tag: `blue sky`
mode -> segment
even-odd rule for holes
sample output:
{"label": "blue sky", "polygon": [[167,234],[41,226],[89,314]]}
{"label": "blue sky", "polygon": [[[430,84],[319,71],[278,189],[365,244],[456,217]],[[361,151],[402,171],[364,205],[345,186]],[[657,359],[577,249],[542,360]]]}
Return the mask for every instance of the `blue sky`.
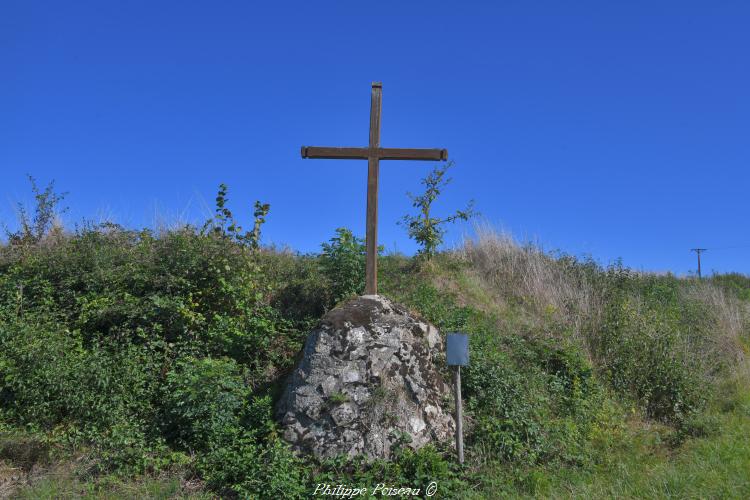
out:
{"label": "blue sky", "polygon": [[[250,2],[42,1],[2,2],[0,20],[0,220],[13,225],[15,203],[30,200],[26,172],[69,193],[67,223],[108,218],[134,228],[179,218],[201,221],[211,209],[218,183],[228,183],[233,212],[249,224],[254,199],[272,204],[264,240],[312,252],[341,225],[364,235],[366,162],[356,161],[301,160],[300,145],[367,145],[370,81],[383,81],[382,146],[389,147],[445,147],[456,162],[452,184],[439,202],[438,212],[458,208],[472,198],[486,220],[515,234],[575,254],[590,254],[605,264],[619,257],[637,269],[685,273],[694,268],[693,246],[707,247],[703,270],[750,272],[750,172],[750,5],[746,2],[553,2],[531,1],[475,2],[360,1]],[[415,191],[432,163],[389,161],[381,164],[380,243],[410,254],[415,248],[396,221],[411,208],[405,191]],[[470,227],[456,226],[447,238],[457,242]]]}

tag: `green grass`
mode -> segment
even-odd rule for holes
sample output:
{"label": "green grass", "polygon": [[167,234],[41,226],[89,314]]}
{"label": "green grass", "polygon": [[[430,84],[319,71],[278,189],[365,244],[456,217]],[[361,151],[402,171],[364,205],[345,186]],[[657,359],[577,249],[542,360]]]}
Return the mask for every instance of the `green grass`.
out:
{"label": "green grass", "polygon": [[52,475],[44,478],[30,486],[21,489],[14,493],[14,498],[33,500],[82,499],[130,499],[137,498],[160,499],[208,499],[217,497],[201,491],[191,491],[183,485],[179,479],[171,478],[145,478],[138,480],[129,480],[115,479],[93,482],[84,482],[68,476],[56,476]]}
{"label": "green grass", "polygon": [[602,449],[597,450],[598,458],[590,467],[534,467],[526,469],[515,469],[504,466],[489,467],[482,471],[482,476],[498,478],[493,482],[483,485],[466,494],[466,498],[579,498],[583,499],[618,498],[731,498],[750,499],[750,393],[746,391],[735,408],[723,413],[716,411],[709,413],[715,420],[715,427],[709,436],[689,439],[677,448],[673,448],[667,439],[670,433],[668,428],[634,419]]}
{"label": "green grass", "polygon": [[[749,307],[742,302],[748,282],[737,276],[695,282],[670,276],[645,275],[521,249],[501,240],[485,243],[486,252],[471,259],[455,251],[437,255],[431,262],[394,255],[381,258],[381,292],[446,332],[458,330],[471,334],[472,365],[464,371],[467,464],[458,468],[448,446],[405,453],[374,465],[359,460],[322,462],[293,456],[280,440],[272,409],[287,372],[296,364],[304,338],[325,310],[362,291],[362,244],[339,238],[325,256],[303,256],[266,249],[258,254],[224,234],[204,234],[188,228],[163,234],[94,228],[41,245],[0,246],[0,497],[9,494],[2,477],[19,474],[11,495],[22,498],[161,498],[262,497],[274,492],[305,499],[318,481],[371,487],[380,482],[417,488],[438,480],[441,497],[581,498],[750,497],[750,384],[729,382],[750,339]],[[342,393],[331,398],[331,406],[345,401]]]}
{"label": "green grass", "polygon": [[635,438],[632,450],[613,456],[610,464],[595,468],[591,473],[580,473],[571,477],[550,476],[557,479],[539,496],[550,497],[600,498],[750,498],[750,405],[746,404],[728,414],[720,415],[720,432],[714,436],[693,439],[685,443],[677,450],[669,450],[667,446],[654,446],[654,436],[648,433]]}
{"label": "green grass", "polygon": [[[527,469],[515,469],[505,466],[487,467],[478,472],[488,483],[462,491],[461,498],[580,498],[584,499],[619,498],[750,498],[750,393],[746,393],[739,405],[727,412],[713,414],[718,420],[716,429],[710,436],[690,439],[674,450],[666,441],[665,427],[645,425],[639,420],[633,420],[619,437],[602,450],[599,463],[587,468],[534,467]],[[16,492],[13,497],[27,499],[50,499],[73,498],[96,499],[145,498],[161,499],[174,498],[207,499],[216,497],[201,490],[191,491],[177,478],[106,479],[90,482],[78,480],[69,475],[50,475]]]}

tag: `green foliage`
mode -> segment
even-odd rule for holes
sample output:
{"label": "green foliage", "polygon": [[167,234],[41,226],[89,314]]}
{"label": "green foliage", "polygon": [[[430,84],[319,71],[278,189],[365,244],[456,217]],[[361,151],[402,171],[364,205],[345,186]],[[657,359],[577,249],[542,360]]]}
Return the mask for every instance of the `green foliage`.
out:
{"label": "green foliage", "polygon": [[304,463],[291,452],[286,444],[277,436],[271,414],[272,408],[270,397],[254,399],[248,409],[244,426],[222,426],[224,431],[199,458],[196,465],[202,476],[213,489],[227,493],[231,492],[245,498],[269,497],[274,498],[305,498],[305,472]]}
{"label": "green foliage", "polygon": [[232,212],[228,207],[228,187],[222,183],[219,187],[215,201],[216,205],[214,218],[209,220],[204,224],[202,232],[211,231],[216,235],[228,238],[255,251],[260,248],[261,227],[266,221],[265,217],[267,216],[270,210],[270,204],[256,201],[254,205],[254,223],[252,231],[247,231],[243,233],[243,229],[235,220]]}
{"label": "green foliage", "polygon": [[330,243],[323,243],[320,259],[322,270],[329,283],[332,305],[353,295],[360,295],[364,292],[365,282],[365,258],[366,252],[364,241],[356,236],[348,228],[337,228],[335,237],[331,238]]}
{"label": "green foliage", "polygon": [[[462,370],[465,404],[468,419],[472,422],[467,435],[467,453],[470,459],[481,461],[501,461],[512,464],[532,465],[551,462],[577,465],[587,462],[590,456],[586,446],[594,436],[604,395],[603,387],[596,381],[593,368],[580,347],[574,344],[561,345],[548,339],[535,337],[532,331],[521,337],[520,332],[498,331],[499,318],[469,306],[459,305],[463,300],[434,286],[431,280],[445,282],[453,275],[463,276],[467,269],[441,255],[433,261],[433,265],[416,274],[396,262],[386,261],[384,283],[389,291],[398,294],[398,300],[410,305],[442,331],[462,331],[470,334],[470,365]],[[408,272],[407,279],[399,279]]]}
{"label": "green foliage", "polygon": [[254,207],[254,220],[253,229],[251,233],[251,237],[249,240],[250,245],[254,250],[258,250],[260,246],[261,234],[261,227],[266,221],[266,217],[270,210],[270,204],[266,203],[264,204],[259,201],[256,201]]}
{"label": "green foliage", "polygon": [[472,434],[470,442],[484,448],[499,459],[532,463],[536,462],[542,452],[543,440],[542,429],[539,423],[541,401],[537,399],[539,392],[528,390],[527,380],[523,375],[514,369],[511,360],[497,352],[494,356],[472,356],[472,363],[465,371],[465,382],[468,410],[477,416],[477,426]]}
{"label": "green foliage", "polygon": [[681,349],[682,335],[678,328],[652,309],[640,308],[627,299],[611,304],[600,338],[599,353],[601,368],[615,389],[632,395],[645,410],[648,416],[663,421],[679,423],[702,406],[703,399],[697,361],[685,356],[685,350]]}
{"label": "green foliage", "polygon": [[458,210],[452,215],[442,218],[432,217],[432,205],[452,179],[444,177],[449,169],[454,165],[452,161],[443,166],[434,168],[421,182],[425,188],[424,193],[420,195],[407,194],[412,201],[412,206],[418,210],[417,215],[405,215],[400,223],[406,226],[409,237],[413,239],[421,246],[420,254],[428,259],[432,258],[443,241],[446,229],[445,225],[460,220],[466,221],[475,215],[473,208],[473,201],[463,210]]}
{"label": "green foliage", "polygon": [[726,290],[737,295],[741,300],[750,301],[750,277],[739,273],[726,273],[728,274],[715,275],[711,276],[710,281],[717,284]]}
{"label": "green foliage", "polygon": [[451,297],[441,293],[432,285],[425,283],[418,283],[405,298],[412,305],[432,323],[442,331],[453,331],[466,329],[478,312],[469,307],[457,305]]}
{"label": "green foliage", "polygon": [[54,189],[54,181],[51,181],[43,191],[39,189],[34,178],[28,175],[35,201],[33,217],[30,215],[23,204],[19,203],[17,207],[18,214],[19,230],[11,233],[6,227],[5,232],[11,244],[31,244],[38,243],[54,229],[55,220],[58,215],[67,211],[67,207],[59,209],[58,206],[68,193],[56,193]]}
{"label": "green foliage", "polygon": [[346,485],[355,488],[368,488],[369,493],[380,484],[388,488],[406,488],[419,489],[423,498],[426,488],[434,481],[438,487],[436,498],[456,498],[461,496],[468,486],[466,481],[462,479],[462,468],[456,464],[451,451],[428,445],[416,451],[406,446],[396,451],[391,460],[368,460],[364,457],[349,458],[342,456],[326,460],[319,464],[311,480],[307,491],[314,491],[317,484],[341,484],[342,477],[346,477]]}
{"label": "green foliage", "polygon": [[273,283],[273,287],[269,291],[269,304],[284,318],[298,325],[300,330],[309,330],[313,325],[324,313],[329,305],[327,279],[322,270],[317,256],[303,255],[297,255],[290,252],[266,252],[258,255],[260,265],[263,270],[263,275],[269,283]]}
{"label": "green foliage", "polygon": [[[617,460],[635,439],[624,419],[650,418],[649,457],[661,446],[677,447],[684,441],[720,437],[727,413],[746,420],[750,406],[738,399],[746,382],[722,388],[715,382],[729,372],[732,361],[713,348],[723,325],[712,306],[698,300],[701,289],[673,276],[644,275],[616,265],[607,269],[569,256],[545,256],[545,264],[602,302],[601,319],[583,315],[574,300],[554,306],[577,318],[576,329],[548,311],[552,306],[531,307],[529,298],[515,292],[504,303],[495,289],[482,289],[472,265],[452,254],[437,254],[428,264],[398,255],[381,258],[381,290],[445,332],[458,330],[470,333],[471,365],[464,370],[467,467],[457,467],[450,448],[412,450],[405,434],[392,460],[368,461],[360,457],[318,461],[296,457],[281,441],[271,410],[309,330],[328,307],[364,289],[364,244],[348,230],[341,227],[317,256],[259,247],[260,231],[269,207],[256,202],[254,230],[244,233],[227,207],[226,186],[220,187],[216,215],[203,230],[188,226],[167,232],[133,231],[111,224],[85,227],[49,241],[51,208],[62,199],[51,190],[36,192],[41,223],[27,222],[29,236],[0,247],[0,467],[7,461],[25,470],[46,467],[59,455],[84,456],[81,475],[95,482],[107,476],[162,475],[178,470],[222,497],[307,497],[318,482],[423,487],[436,480],[440,497],[556,494],[551,474],[584,474]],[[709,278],[733,296],[744,297],[748,279],[739,275]],[[430,178],[436,189],[422,200],[430,206],[445,185],[443,172]],[[713,415],[703,411],[705,395],[717,393]],[[328,403],[343,404],[344,395],[334,394]]]}
{"label": "green foliage", "polygon": [[77,439],[92,439],[118,424],[126,424],[148,415],[140,413],[147,409],[152,393],[149,370],[154,368],[145,350],[136,346],[129,346],[111,349],[99,344],[86,350],[79,337],[39,317],[36,324],[23,324],[3,323],[0,329],[0,400],[3,419],[38,430],[55,430],[62,426],[70,426],[76,429],[68,438]]}
{"label": "green foliage", "polygon": [[210,487],[219,491],[232,492],[244,498],[306,498],[305,473],[302,462],[289,451],[286,445],[276,437],[269,438],[265,443],[259,444],[255,437],[240,433],[224,446],[213,448],[203,455],[198,462],[198,469]]}
{"label": "green foliage", "polygon": [[586,460],[585,445],[590,440],[603,392],[593,378],[592,368],[581,354],[573,348],[561,349],[543,340],[520,340],[505,339],[500,341],[481,335],[472,337],[471,363],[465,370],[465,390],[468,410],[477,422],[470,436],[470,442],[476,453],[513,463],[530,464],[557,462],[580,464]]}
{"label": "green foliage", "polygon": [[338,392],[337,392],[330,394],[328,401],[333,405],[337,405],[345,403],[349,401],[349,397],[346,394]]}
{"label": "green foliage", "polygon": [[[0,421],[50,435],[56,442],[91,446],[97,453],[90,471],[129,473],[155,471],[194,460],[181,452],[207,453],[228,445],[227,435],[262,432],[257,446],[263,446],[271,428],[270,401],[262,398],[257,388],[274,383],[278,370],[291,364],[305,334],[295,328],[309,325],[311,319],[304,312],[287,318],[272,303],[286,284],[275,281],[274,268],[282,256],[245,253],[241,244],[212,232],[201,234],[188,227],[156,237],[147,231],[135,232],[112,226],[89,226],[53,245],[0,248]],[[262,419],[257,418],[257,399],[266,401]]]}
{"label": "green foliage", "polygon": [[138,473],[153,467],[159,455],[166,451],[160,444],[154,425],[158,420],[155,403],[158,392],[158,365],[152,361],[149,350],[138,345],[108,346],[98,343],[85,347],[80,338],[43,318],[36,318],[37,322],[28,324],[0,323],[0,419],[35,432],[45,433],[52,442],[94,446],[98,450],[99,462],[96,466],[99,470],[119,469]]}
{"label": "green foliage", "polygon": [[206,359],[184,358],[167,374],[164,398],[166,435],[169,440],[187,451],[206,450],[222,436],[239,428],[251,392],[244,381],[240,368],[233,359]]}

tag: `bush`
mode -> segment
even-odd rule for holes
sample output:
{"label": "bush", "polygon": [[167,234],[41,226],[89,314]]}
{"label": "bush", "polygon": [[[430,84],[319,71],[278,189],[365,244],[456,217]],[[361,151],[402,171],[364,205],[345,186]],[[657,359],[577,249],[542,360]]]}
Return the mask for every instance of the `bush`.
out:
{"label": "bush", "polygon": [[513,361],[505,355],[499,352],[492,354],[472,352],[471,364],[465,371],[464,383],[467,402],[467,410],[476,418],[476,426],[472,432],[469,443],[488,452],[497,459],[527,463],[535,463],[539,458],[543,450],[543,430],[540,424],[543,402],[539,396],[541,391],[535,391],[529,384],[528,378],[516,370]]}
{"label": "bush", "polygon": [[[161,233],[127,230],[112,224],[84,227],[74,234],[0,246],[0,431],[28,436],[30,457],[24,458],[14,443],[0,446],[0,455],[26,464],[47,462],[49,450],[84,448],[91,457],[90,473],[140,474],[177,466],[197,476],[218,495],[248,497],[304,497],[316,481],[424,487],[435,479],[443,496],[464,496],[470,485],[491,481],[482,475],[484,461],[517,477],[534,492],[540,483],[538,464],[581,465],[593,460],[592,445],[612,441],[611,431],[621,425],[624,411],[613,397],[640,404],[646,416],[676,427],[671,442],[712,433],[716,423],[699,412],[705,394],[735,361],[748,330],[739,301],[748,283],[740,276],[697,281],[637,273],[617,265],[605,270],[592,261],[550,254],[489,235],[463,252],[438,254],[429,262],[394,255],[381,259],[381,289],[445,331],[460,330],[471,334],[471,365],[464,370],[468,466],[455,466],[451,450],[428,447],[415,451],[404,446],[390,462],[342,458],[320,463],[295,457],[279,438],[272,416],[273,400],[311,328],[327,308],[364,288],[364,245],[348,230],[340,228],[319,255],[303,255],[256,246],[267,207],[259,204],[254,232],[242,234],[224,205],[205,232],[189,226]],[[719,406],[735,405],[736,395],[727,388]],[[608,382],[613,391],[606,393],[600,381]]]}
{"label": "bush", "polygon": [[165,435],[170,442],[187,451],[199,451],[208,449],[225,435],[230,434],[239,428],[247,408],[250,392],[244,381],[241,369],[232,359],[202,359],[188,358],[179,361],[175,367],[167,374],[164,397],[165,425]]}
{"label": "bush", "polygon": [[86,349],[75,335],[58,326],[42,323],[41,317],[35,326],[3,323],[0,327],[0,394],[2,415],[7,420],[41,430],[51,430],[61,426],[74,426],[82,438],[91,439],[117,424],[124,422],[140,422],[147,417],[155,387],[152,383],[155,367],[144,350],[135,346],[108,349],[101,345]]}
{"label": "bush", "polygon": [[306,489],[305,464],[290,451],[287,445],[277,437],[271,415],[271,402],[268,397],[254,400],[248,413],[249,419],[247,428],[234,428],[224,427],[225,432],[220,440],[216,442],[200,456],[197,462],[197,468],[209,487],[222,492],[231,492],[243,498],[305,498]]}
{"label": "bush", "polygon": [[586,448],[594,430],[605,394],[595,380],[592,367],[578,347],[572,345],[563,347],[547,339],[508,337],[499,337],[482,331],[471,337],[471,363],[464,371],[464,384],[468,413],[474,424],[468,437],[472,452],[491,459],[526,465],[551,462],[580,464],[590,459],[590,452]]}
{"label": "bush", "polygon": [[445,187],[450,183],[451,179],[445,177],[447,170],[453,166],[453,162],[449,162],[443,166],[434,168],[421,182],[425,188],[423,194],[417,195],[407,193],[412,202],[412,206],[418,210],[417,215],[405,215],[399,223],[406,227],[409,237],[416,241],[421,247],[419,254],[430,260],[436,253],[438,248],[443,242],[446,230],[445,225],[461,220],[467,221],[476,214],[473,208],[473,201],[470,202],[464,210],[458,210],[452,215],[442,218],[433,217],[432,206]]}
{"label": "bush", "polygon": [[710,281],[717,284],[725,289],[730,291],[742,300],[749,301],[750,303],[750,277],[739,273],[727,273],[729,274],[715,275],[710,278]]}
{"label": "bush", "polygon": [[631,396],[643,407],[649,417],[668,422],[679,423],[692,413],[700,409],[704,401],[701,392],[700,368],[696,360],[687,357],[683,337],[678,329],[652,309],[640,308],[627,299],[611,304],[601,334],[598,357],[602,371],[615,389]]}
{"label": "bush", "polygon": [[321,246],[323,251],[320,257],[321,267],[329,283],[330,291],[330,306],[353,295],[360,295],[364,292],[365,284],[365,260],[366,250],[363,240],[353,235],[350,229],[343,228],[337,228],[335,237],[331,238],[330,243],[325,243]]}
{"label": "bush", "polygon": [[430,444],[418,450],[404,447],[395,451],[391,460],[369,460],[363,456],[351,458],[342,456],[326,460],[319,464],[315,473],[311,479],[308,491],[315,491],[317,484],[340,484],[345,477],[347,486],[354,488],[367,488],[371,494],[376,486],[382,485],[386,488],[403,488],[420,489],[421,497],[425,497],[426,488],[433,482],[437,484],[436,498],[458,498],[465,492],[468,485],[462,478],[463,472],[461,466],[457,465],[452,451],[448,449],[438,449]]}
{"label": "bush", "polygon": [[10,232],[6,227],[5,232],[11,244],[16,245],[34,245],[54,233],[59,236],[62,232],[62,228],[57,217],[67,211],[66,207],[58,208],[59,204],[63,201],[67,193],[56,193],[54,189],[54,181],[51,181],[43,191],[40,190],[34,178],[28,175],[35,201],[34,208],[34,215],[30,216],[23,204],[19,203],[17,208],[18,212],[18,221],[20,228],[17,232]]}
{"label": "bush", "polygon": [[269,303],[281,316],[296,324],[299,331],[309,331],[324,313],[329,305],[329,297],[328,278],[324,275],[317,256],[299,255],[286,251],[280,252],[270,251],[260,254],[260,263],[264,279],[273,287],[269,289]]}

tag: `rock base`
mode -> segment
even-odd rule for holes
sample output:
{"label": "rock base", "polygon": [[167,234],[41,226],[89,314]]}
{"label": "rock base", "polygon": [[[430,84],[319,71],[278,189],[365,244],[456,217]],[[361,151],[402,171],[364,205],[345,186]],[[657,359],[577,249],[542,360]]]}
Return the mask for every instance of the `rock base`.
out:
{"label": "rock base", "polygon": [[362,454],[372,458],[389,458],[394,445],[398,442],[417,448],[434,441],[446,441],[454,435],[454,418],[442,408],[452,399],[450,388],[437,370],[436,355],[444,352],[444,346],[435,327],[410,315],[406,309],[381,296],[370,295],[356,298],[330,311],[323,319],[319,328],[311,332],[305,344],[302,360],[290,377],[284,393],[277,406],[277,413],[283,427],[283,436],[296,450],[323,458],[344,454],[350,456]]}

